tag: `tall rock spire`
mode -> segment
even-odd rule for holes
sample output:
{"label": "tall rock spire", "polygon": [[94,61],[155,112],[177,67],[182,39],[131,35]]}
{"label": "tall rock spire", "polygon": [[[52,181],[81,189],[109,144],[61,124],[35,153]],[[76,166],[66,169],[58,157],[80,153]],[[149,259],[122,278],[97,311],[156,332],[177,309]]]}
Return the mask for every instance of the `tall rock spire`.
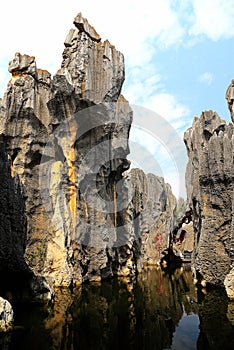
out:
{"label": "tall rock spire", "polygon": [[116,50],[114,46],[110,44],[108,40],[102,42],[100,37],[95,30],[81,14],[80,12],[74,19],[75,28],[71,29],[68,34],[65,41],[65,48],[63,54],[63,60],[61,68],[58,72],[58,74],[64,74],[69,82],[74,86],[76,92],[80,98],[94,103],[107,102],[116,102],[120,94],[122,85],[124,81],[124,58],[122,54]]}

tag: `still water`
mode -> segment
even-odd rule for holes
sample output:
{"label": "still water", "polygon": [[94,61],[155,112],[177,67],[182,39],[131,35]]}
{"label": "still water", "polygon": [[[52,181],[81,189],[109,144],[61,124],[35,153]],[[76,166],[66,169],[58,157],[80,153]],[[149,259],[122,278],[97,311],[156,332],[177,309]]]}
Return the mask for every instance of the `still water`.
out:
{"label": "still water", "polygon": [[193,281],[191,272],[186,266],[176,270],[173,274],[154,269],[147,270],[134,281],[114,279],[97,284],[88,284],[74,290],[60,289],[56,291],[54,303],[48,306],[20,303],[15,303],[15,330],[5,335],[0,335],[0,349],[7,350],[80,350],[132,349],[136,350],[155,349],[174,349],[183,350],[202,349],[206,350],[213,349],[234,349],[234,304],[229,302],[223,290],[196,290]]}

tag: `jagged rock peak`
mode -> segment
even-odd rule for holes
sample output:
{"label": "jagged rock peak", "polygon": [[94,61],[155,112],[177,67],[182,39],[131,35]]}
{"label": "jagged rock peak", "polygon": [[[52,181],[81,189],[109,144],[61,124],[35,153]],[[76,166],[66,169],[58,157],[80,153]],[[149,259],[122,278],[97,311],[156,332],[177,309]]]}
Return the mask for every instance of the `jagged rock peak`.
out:
{"label": "jagged rock peak", "polygon": [[57,72],[57,75],[64,75],[69,83],[71,85],[75,87],[75,92],[82,100],[91,101],[95,103],[106,102],[116,102],[120,94],[125,75],[124,66],[124,58],[123,54],[116,50],[114,46],[110,44],[108,40],[101,42],[101,38],[95,30],[80,13],[75,18],[74,23],[76,28],[71,28],[64,42],[65,48],[63,52],[63,60],[61,65],[61,69]]}
{"label": "jagged rock peak", "polygon": [[74,23],[76,27],[77,27],[79,31],[84,32],[92,39],[98,42],[102,41],[100,36],[93,27],[89,24],[87,19],[85,18],[83,18],[81,11],[75,18],[73,23]]}
{"label": "jagged rock peak", "polygon": [[24,54],[23,55],[17,52],[13,60],[9,62],[9,67],[8,69],[12,76],[18,75],[24,73],[35,75],[36,73],[36,66],[35,57]]}
{"label": "jagged rock peak", "polygon": [[40,83],[46,84],[50,84],[51,80],[51,75],[47,70],[39,69],[38,69],[36,64],[35,57],[34,56],[30,56],[26,54],[22,54],[17,52],[14,57],[13,60],[9,62],[9,67],[8,69],[12,76],[10,83],[14,85],[15,84],[19,86],[23,86],[25,83],[24,78],[27,76],[31,76],[31,83],[37,81]]}

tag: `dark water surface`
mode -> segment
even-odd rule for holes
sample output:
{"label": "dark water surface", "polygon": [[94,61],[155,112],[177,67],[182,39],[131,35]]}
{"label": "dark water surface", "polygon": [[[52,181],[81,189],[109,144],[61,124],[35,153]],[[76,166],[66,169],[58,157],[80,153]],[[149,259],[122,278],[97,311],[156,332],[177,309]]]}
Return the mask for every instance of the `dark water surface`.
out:
{"label": "dark water surface", "polygon": [[4,335],[0,335],[0,349],[7,350],[49,350],[108,349],[112,350],[119,349],[176,349],[180,350],[201,349],[207,350],[212,349],[234,349],[234,304],[229,302],[224,291],[219,289],[197,291],[194,286],[191,271],[186,267],[177,270],[172,274],[155,269],[149,270],[138,276],[137,281],[121,280],[115,279],[97,284],[86,284],[72,292],[67,289],[59,289],[56,293],[54,303],[49,306],[18,303],[14,305],[16,330]]}

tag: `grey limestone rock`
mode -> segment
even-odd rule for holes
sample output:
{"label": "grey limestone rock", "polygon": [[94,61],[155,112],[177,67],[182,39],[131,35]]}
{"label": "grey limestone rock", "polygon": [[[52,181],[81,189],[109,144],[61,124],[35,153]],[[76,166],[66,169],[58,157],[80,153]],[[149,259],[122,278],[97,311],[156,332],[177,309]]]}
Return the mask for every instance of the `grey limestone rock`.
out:
{"label": "grey limestone rock", "polygon": [[[145,262],[154,264],[161,256],[161,252],[167,248],[171,223],[171,216],[175,206],[175,199],[169,186],[163,180],[151,174],[146,175],[141,171],[132,171],[128,178],[125,173],[129,166],[127,156],[129,152],[128,140],[132,117],[132,112],[128,103],[120,93],[124,79],[124,56],[107,41],[102,42],[100,37],[84,18],[80,14],[74,19],[75,28],[71,29],[66,37],[61,68],[53,78],[46,70],[37,69],[34,57],[17,53],[9,66],[12,76],[1,104],[0,113],[0,133],[4,138],[4,146],[10,159],[11,177],[8,168],[4,170],[12,183],[16,181],[24,190],[25,204],[22,217],[26,217],[27,221],[26,233],[27,237],[20,249],[28,268],[37,278],[32,280],[32,289],[39,299],[49,299],[53,294],[53,286],[65,286],[79,284],[85,281],[97,281],[114,275],[126,276],[135,274],[138,266]],[[152,189],[147,193],[147,183]]]}
{"label": "grey limestone rock", "polygon": [[[129,153],[128,136],[132,118],[132,112],[127,102],[121,94],[121,89],[124,79],[124,57],[108,41],[102,42],[100,37],[84,18],[79,14],[74,21],[76,28],[70,31],[65,41],[62,67],[52,79],[50,73],[44,70],[37,69],[34,57],[17,53],[8,66],[12,76],[1,104],[0,117],[0,133],[4,135],[4,144],[11,161],[11,181],[18,179],[19,185],[24,188],[25,202],[24,214],[27,220],[25,252],[24,257],[29,269],[38,277],[39,282],[33,284],[35,290],[43,289],[47,279],[53,280],[54,284],[67,286],[72,283],[76,284],[86,280],[97,280],[115,274],[128,274],[133,271],[135,264],[130,262],[128,253],[129,247],[125,247],[129,233],[124,229],[126,236],[122,241],[122,229],[126,207],[124,199],[118,202],[116,198],[118,189],[120,198],[123,192],[122,173],[130,166],[125,156]],[[99,201],[104,203],[103,210],[99,209]],[[60,126],[61,133],[54,131]],[[114,208],[108,208],[110,202]]]}
{"label": "grey limestone rock", "polygon": [[65,48],[63,54],[63,59],[61,68],[57,74],[65,76],[67,80],[74,88],[80,99],[88,101],[89,103],[112,102],[116,102],[119,96],[122,85],[124,81],[125,74],[124,69],[124,58],[123,54],[116,50],[114,46],[110,44],[108,40],[102,42],[100,37],[93,28],[89,25],[88,21],[78,14],[74,21],[77,29],[71,29],[65,41]]}
{"label": "grey limestone rock", "polygon": [[129,188],[131,189],[132,197],[132,210],[134,213],[132,221],[135,232],[135,237],[139,238],[139,249],[138,270],[140,270],[146,265],[154,265],[159,264],[170,245],[170,234],[173,228],[173,216],[176,205],[176,199],[172,192],[170,185],[165,183],[163,178],[150,173],[146,175],[141,169],[132,169],[129,175]]}
{"label": "grey limestone rock", "polygon": [[[234,183],[233,163],[234,157],[233,139],[234,140],[232,123],[228,125],[213,111],[206,111],[201,114],[200,118],[195,118],[192,127],[185,132],[184,139],[187,149],[189,158],[186,175],[188,199],[192,209],[195,235],[195,253],[194,260],[195,268],[199,275],[209,283],[215,285],[224,286],[233,268],[234,230],[234,197],[233,193]],[[228,283],[229,287],[228,292],[229,296],[233,296],[230,290],[230,279]]]}

